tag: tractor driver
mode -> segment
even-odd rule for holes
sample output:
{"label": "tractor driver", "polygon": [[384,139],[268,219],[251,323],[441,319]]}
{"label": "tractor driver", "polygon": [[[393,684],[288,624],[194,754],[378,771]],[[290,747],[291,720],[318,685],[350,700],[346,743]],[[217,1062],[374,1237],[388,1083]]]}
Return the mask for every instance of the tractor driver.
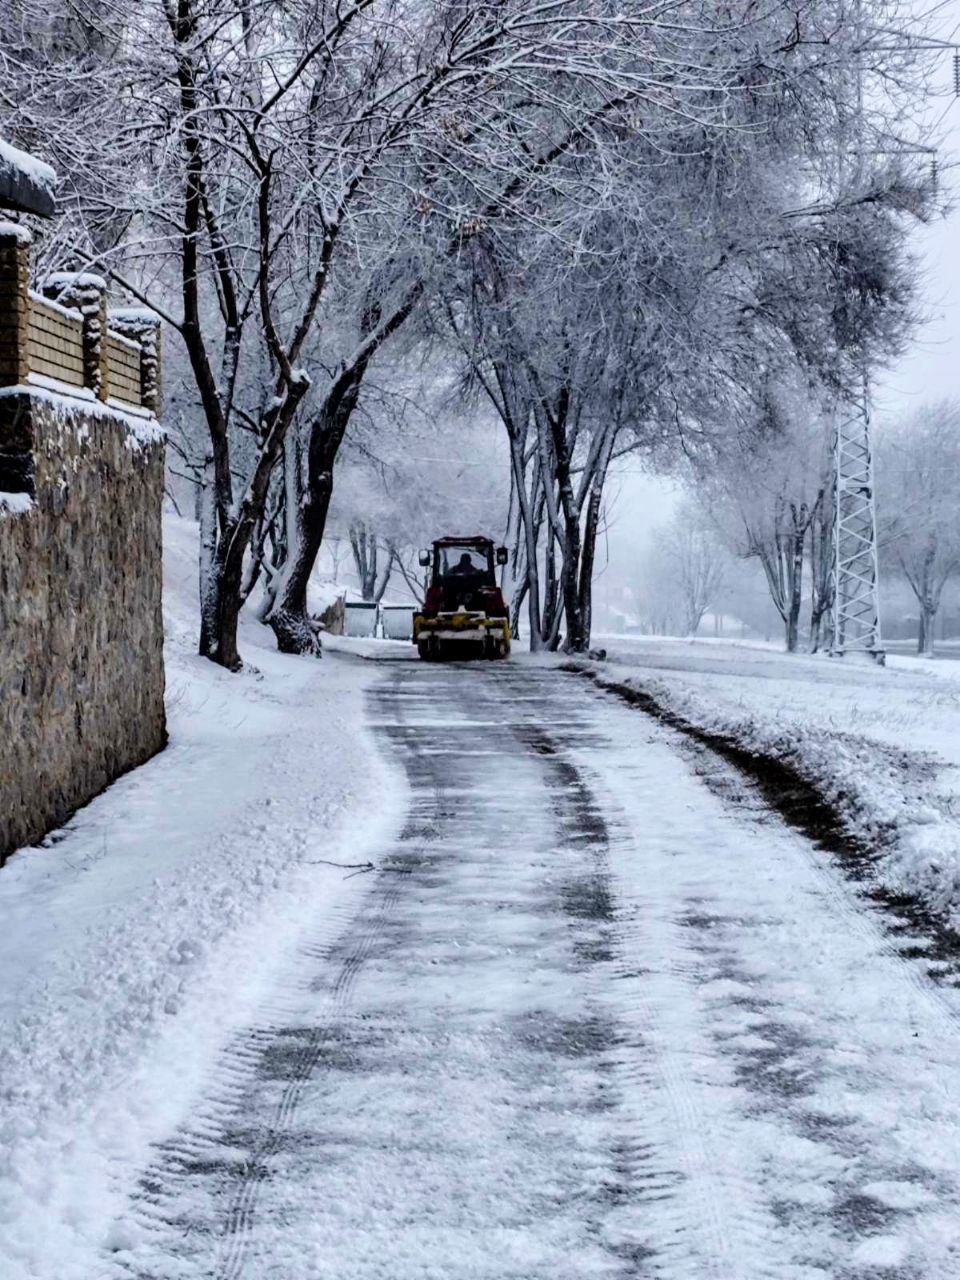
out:
{"label": "tractor driver", "polygon": [[465,551],[461,556],[458,562],[453,568],[451,572],[457,575],[475,575],[477,571],[473,563],[470,553]]}

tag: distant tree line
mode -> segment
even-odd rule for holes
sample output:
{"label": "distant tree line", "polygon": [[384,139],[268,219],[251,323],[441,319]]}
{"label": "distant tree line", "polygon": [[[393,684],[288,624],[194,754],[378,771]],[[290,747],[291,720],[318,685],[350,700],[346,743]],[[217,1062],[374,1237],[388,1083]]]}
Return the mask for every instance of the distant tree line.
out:
{"label": "distant tree line", "polygon": [[[691,493],[668,524],[658,530],[638,560],[637,609],[646,626],[654,632],[693,634],[707,610],[718,610],[738,575],[737,560],[760,564],[771,599],[783,623],[786,649],[796,651],[805,635],[807,648],[815,653],[827,637],[832,602],[833,502],[832,419],[823,406],[796,393],[767,402],[765,426],[747,449],[730,451],[714,461],[707,475],[694,471],[687,477]],[[907,415],[874,426],[880,584],[905,583],[916,600],[918,653],[932,654],[935,624],[948,583],[960,579],[960,400],[946,399],[922,404]]]}

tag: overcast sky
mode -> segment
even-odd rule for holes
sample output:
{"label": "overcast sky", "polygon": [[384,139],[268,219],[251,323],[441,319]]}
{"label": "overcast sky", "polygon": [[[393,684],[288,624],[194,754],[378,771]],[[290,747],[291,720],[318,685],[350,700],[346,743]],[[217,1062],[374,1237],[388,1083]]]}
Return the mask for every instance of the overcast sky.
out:
{"label": "overcast sky", "polygon": [[[875,384],[875,411],[880,421],[928,398],[960,395],[960,207],[948,216],[917,232],[914,239],[921,272],[921,306],[927,317],[908,353]],[[950,51],[931,56],[933,87],[938,95],[931,100],[932,120],[939,120],[943,137],[939,155],[941,186],[951,203],[960,206],[960,100],[953,97],[953,69]],[[943,39],[960,39],[960,0],[950,0],[941,6],[936,26]]]}
{"label": "overcast sky", "polygon": [[[908,353],[884,376],[878,379],[874,406],[879,417],[898,412],[924,399],[960,394],[960,211],[954,211],[947,219],[924,229],[917,237],[923,275],[923,307],[929,318],[919,331]],[[951,173],[952,199],[957,200],[957,173]],[[960,104],[959,100],[952,113],[960,123]],[[960,124],[954,124],[953,135],[960,134]]]}

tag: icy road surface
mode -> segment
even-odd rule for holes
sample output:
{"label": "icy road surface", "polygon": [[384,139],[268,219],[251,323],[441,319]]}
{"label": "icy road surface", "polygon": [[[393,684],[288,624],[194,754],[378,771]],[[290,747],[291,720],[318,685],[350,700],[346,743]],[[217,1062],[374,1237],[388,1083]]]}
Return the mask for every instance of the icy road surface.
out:
{"label": "icy road surface", "polygon": [[369,694],[370,716],[407,773],[412,794],[405,828],[346,915],[307,939],[284,985],[224,1055],[191,1122],[161,1146],[112,1234],[102,1276],[163,1280],[508,1280],[662,1277],[671,1280],[812,1280],[816,1277],[951,1280],[960,1275],[960,1034],[956,991],[933,983],[827,856],[771,815],[725,765],[697,761],[673,733],[571,675],[522,663],[440,668],[398,663]]}

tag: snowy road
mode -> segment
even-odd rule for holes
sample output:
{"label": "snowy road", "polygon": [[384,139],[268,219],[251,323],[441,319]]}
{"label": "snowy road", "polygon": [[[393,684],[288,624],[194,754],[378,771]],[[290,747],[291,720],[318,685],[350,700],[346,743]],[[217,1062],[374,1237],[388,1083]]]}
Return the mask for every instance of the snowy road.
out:
{"label": "snowy road", "polygon": [[190,1123],[159,1148],[103,1258],[102,1278],[256,1280],[586,1280],[589,1276],[733,1280],[893,1277],[954,1280],[960,1271],[960,1002],[949,983],[933,984],[905,936],[896,937],[825,855],[770,814],[726,765],[691,751],[669,730],[575,677],[522,663],[461,668],[396,664],[370,693],[370,715],[410,781],[407,825],[343,915],[307,939],[286,981],[224,1055]]}

